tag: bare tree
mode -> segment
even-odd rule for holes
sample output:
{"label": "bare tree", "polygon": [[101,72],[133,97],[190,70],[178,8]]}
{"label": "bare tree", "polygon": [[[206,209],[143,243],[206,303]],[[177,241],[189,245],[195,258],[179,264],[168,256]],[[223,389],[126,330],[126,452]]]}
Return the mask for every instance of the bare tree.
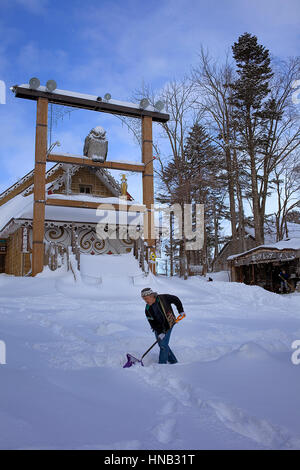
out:
{"label": "bare tree", "polygon": [[281,240],[285,237],[288,237],[288,228],[287,224],[289,215],[297,208],[300,208],[300,203],[299,199],[300,193],[300,155],[299,153],[289,158],[284,160],[274,168],[274,177],[271,182],[276,193],[277,197],[277,211],[274,213],[276,226],[276,235],[277,241]]}
{"label": "bare tree", "polygon": [[[156,93],[152,90],[150,86],[143,84],[141,88],[133,92],[133,100],[138,101],[143,98],[147,98],[152,106],[156,101],[160,100],[164,102],[165,110],[170,116],[169,122],[159,124],[160,131],[153,136],[153,148],[157,162],[154,168],[154,172],[158,177],[157,187],[158,191],[156,201],[170,206],[179,203],[183,209],[184,204],[190,202],[190,192],[188,180],[184,178],[183,168],[185,164],[185,155],[184,150],[185,140],[188,134],[190,128],[197,118],[196,99],[195,88],[193,83],[187,76],[179,80],[174,79],[166,84],[163,89]],[[186,251],[186,241],[184,235],[184,226],[182,229],[183,239],[178,242],[180,255],[180,274],[186,278],[188,274]],[[141,144],[141,137],[140,126],[137,125],[136,120],[128,119],[123,120],[133,133],[137,141]],[[175,240],[172,240],[169,247],[172,269],[173,265]],[[173,224],[171,219],[170,225],[172,228]],[[184,218],[182,218],[182,225],[184,222]]]}
{"label": "bare tree", "polygon": [[291,98],[293,90],[292,86],[296,78],[300,76],[300,58],[291,58],[285,61],[275,62],[273,66],[274,76],[270,84],[271,91],[267,107],[274,111],[270,116],[266,124],[265,133],[265,143],[263,147],[261,157],[258,161],[257,170],[259,177],[259,185],[258,189],[261,225],[263,227],[265,215],[266,202],[269,195],[269,186],[273,171],[278,177],[287,171],[286,176],[294,165],[295,161],[294,155],[300,145],[300,115],[298,107],[293,104]]}
{"label": "bare tree", "polygon": [[[175,203],[180,203],[183,212],[184,204],[191,204],[191,191],[190,182],[184,170],[186,165],[186,158],[184,149],[189,130],[197,118],[195,89],[194,84],[186,77],[181,80],[174,80],[170,82],[165,86],[160,95],[160,99],[165,103],[166,109],[170,116],[170,120],[166,123],[161,124],[164,136],[167,138],[171,151],[171,155],[166,159],[158,158],[160,167],[158,171],[161,184],[160,183],[161,192],[158,197],[159,202],[165,202],[171,205]],[[182,216],[182,239],[179,243],[180,275],[186,279],[188,276],[188,261],[186,247],[186,240],[184,226],[184,219]]]}
{"label": "bare tree", "polygon": [[[234,74],[232,65],[230,65],[227,54],[224,64],[219,65],[209,57],[209,54],[201,46],[198,65],[192,69],[192,75],[197,91],[197,102],[203,115],[203,121],[209,130],[215,144],[219,147],[220,151],[224,154],[229,203],[232,239],[238,252],[239,248],[237,226],[237,213],[235,195],[236,180],[238,173],[238,169],[237,160],[234,161],[233,151],[235,147],[235,137],[232,119],[232,107],[229,103],[231,92],[229,85],[233,80]],[[240,200],[239,208],[242,214],[242,200]]]}

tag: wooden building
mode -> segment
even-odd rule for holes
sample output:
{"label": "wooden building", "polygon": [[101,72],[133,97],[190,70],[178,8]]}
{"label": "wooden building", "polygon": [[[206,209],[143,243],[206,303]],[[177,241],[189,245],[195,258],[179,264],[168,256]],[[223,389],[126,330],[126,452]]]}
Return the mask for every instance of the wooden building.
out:
{"label": "wooden building", "polygon": [[[258,245],[255,239],[255,232],[254,227],[247,225],[245,227],[245,236],[243,240],[238,240],[235,244],[232,240],[228,240],[222,248],[213,263],[213,272],[224,271],[230,271],[230,264],[228,260],[230,256],[248,251],[258,246]],[[274,220],[270,219],[269,221],[266,221],[264,229],[265,244],[273,244],[277,241],[276,225]],[[300,224],[288,222],[287,223],[288,238],[300,238]]]}
{"label": "wooden building", "polygon": [[[59,163],[46,172],[46,190],[48,203],[45,209],[44,264],[54,268],[56,255],[66,253],[68,248],[72,245],[72,240],[75,236],[80,252],[91,255],[108,254],[120,254],[132,251],[134,242],[127,237],[127,225],[122,222],[119,212],[105,211],[106,217],[102,219],[96,209],[97,205],[101,203],[116,204],[120,201],[125,204],[136,204],[128,192],[126,199],[120,199],[121,193],[121,187],[106,169]],[[0,195],[0,272],[20,276],[24,276],[31,272],[32,252],[33,200],[33,170]],[[108,217],[113,215],[116,219],[118,237],[101,239],[97,235],[97,227],[105,231],[109,221]],[[51,206],[51,200],[62,201],[62,206]],[[66,198],[73,207],[63,205]],[[132,219],[138,215],[132,213]],[[131,219],[127,218],[126,222],[130,223]],[[94,204],[95,208],[88,206]],[[125,235],[122,237],[122,229]]]}
{"label": "wooden building", "polygon": [[258,285],[273,292],[280,292],[280,286],[281,282],[279,274],[283,268],[289,274],[289,284],[292,290],[298,289],[300,281],[300,238],[293,238],[278,242],[274,244],[269,244],[258,246],[245,252],[230,256],[228,258],[231,276],[231,281],[236,282],[241,282],[251,285]]}

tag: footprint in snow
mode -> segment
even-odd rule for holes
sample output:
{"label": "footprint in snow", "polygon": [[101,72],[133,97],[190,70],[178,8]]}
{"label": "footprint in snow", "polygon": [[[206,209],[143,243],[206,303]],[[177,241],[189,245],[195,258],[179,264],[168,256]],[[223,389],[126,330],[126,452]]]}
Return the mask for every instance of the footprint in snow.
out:
{"label": "footprint in snow", "polygon": [[300,439],[291,435],[288,430],[283,427],[273,424],[264,419],[261,419],[247,414],[248,413],[241,409],[220,401],[209,400],[205,403],[212,408],[218,417],[228,428],[265,446],[275,449],[282,449],[299,448]]}
{"label": "footprint in snow", "polygon": [[177,404],[175,400],[168,400],[164,406],[163,406],[159,412],[159,414],[164,416],[175,413],[177,409]]}
{"label": "footprint in snow", "polygon": [[172,418],[170,418],[160,423],[152,429],[152,433],[159,442],[163,444],[167,444],[175,439],[175,434],[176,420]]}

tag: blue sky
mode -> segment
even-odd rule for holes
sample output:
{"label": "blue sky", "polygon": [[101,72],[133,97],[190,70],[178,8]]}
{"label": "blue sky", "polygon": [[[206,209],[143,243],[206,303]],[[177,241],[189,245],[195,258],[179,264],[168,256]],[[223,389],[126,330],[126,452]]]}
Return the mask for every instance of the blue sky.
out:
{"label": "blue sky", "polygon": [[[201,45],[207,47],[212,55],[220,59],[244,31],[257,35],[259,42],[269,49],[272,55],[286,57],[299,54],[300,0],[151,0],[147,2],[135,0],[88,0],[84,2],[76,0],[0,0],[0,79],[7,84],[6,105],[0,105],[0,160],[1,164],[0,193],[33,168],[34,162],[35,116],[36,109],[35,102],[15,98],[8,87],[15,84],[27,83],[31,77],[37,76],[44,85],[48,79],[56,79],[58,88],[103,96],[109,91],[114,99],[129,100],[132,92],[144,82],[159,90],[168,80],[188,73],[191,66],[197,64],[197,55]],[[99,113],[76,110],[57,123],[53,130],[53,139],[61,142],[63,151],[81,154],[84,138],[92,127],[100,124],[106,129],[109,142],[109,159],[140,161],[140,152],[131,135],[116,117]],[[128,175],[129,191],[136,198],[141,200],[140,177]]]}

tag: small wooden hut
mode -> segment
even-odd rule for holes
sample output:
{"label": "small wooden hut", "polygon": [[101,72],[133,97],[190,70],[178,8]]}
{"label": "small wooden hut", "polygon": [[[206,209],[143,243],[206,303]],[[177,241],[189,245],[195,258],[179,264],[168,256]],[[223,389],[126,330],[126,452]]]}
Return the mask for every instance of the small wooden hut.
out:
{"label": "small wooden hut", "polygon": [[280,285],[281,281],[279,274],[282,269],[285,269],[289,276],[289,284],[294,291],[300,283],[300,238],[292,238],[268,245],[262,245],[241,253],[227,257],[230,267],[231,277],[231,281],[236,282],[242,282],[251,285],[258,285],[273,292],[280,292]]}

